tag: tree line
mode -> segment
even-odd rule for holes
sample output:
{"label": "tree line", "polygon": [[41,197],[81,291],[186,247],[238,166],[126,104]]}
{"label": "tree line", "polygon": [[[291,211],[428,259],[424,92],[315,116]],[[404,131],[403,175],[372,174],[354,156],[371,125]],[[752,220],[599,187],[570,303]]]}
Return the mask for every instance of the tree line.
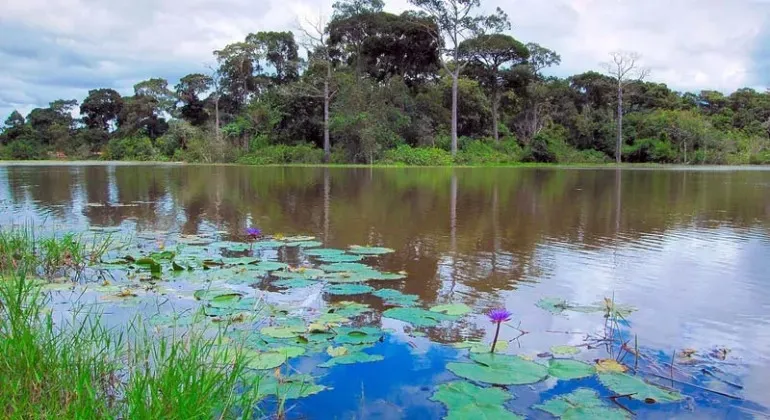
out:
{"label": "tree line", "polygon": [[397,14],[385,12],[383,0],[341,0],[335,3],[330,21],[307,21],[293,32],[257,32],[213,52],[216,63],[205,72],[185,75],[174,85],[159,77],[137,83],[130,97],[109,88],[93,89],[84,100],[57,100],[24,116],[14,110],[0,131],[0,157],[8,159],[92,158],[127,160],[177,160],[195,162],[286,163],[501,164],[523,162],[597,163],[613,161],[700,164],[770,163],[770,93],[744,88],[725,96],[717,91],[677,92],[660,83],[646,81],[647,71],[636,53],[613,52],[603,72],[591,71],[563,78],[544,75],[545,69],[560,65],[560,54],[536,43],[519,41],[509,34],[512,25],[503,10],[482,14],[480,0],[409,0],[416,9]]}

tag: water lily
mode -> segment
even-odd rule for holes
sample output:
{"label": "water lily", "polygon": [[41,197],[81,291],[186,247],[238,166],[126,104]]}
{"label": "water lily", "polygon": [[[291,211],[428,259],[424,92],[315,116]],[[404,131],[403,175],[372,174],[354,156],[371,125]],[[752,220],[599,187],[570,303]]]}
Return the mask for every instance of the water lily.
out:
{"label": "water lily", "polygon": [[487,315],[491,322],[496,323],[496,331],[491,348],[491,352],[494,353],[499,334],[501,324],[510,320],[513,314],[504,308],[498,308],[490,310]]}
{"label": "water lily", "polygon": [[248,236],[253,240],[254,240],[262,234],[261,230],[257,228],[253,227],[250,227],[245,230],[247,236]]}

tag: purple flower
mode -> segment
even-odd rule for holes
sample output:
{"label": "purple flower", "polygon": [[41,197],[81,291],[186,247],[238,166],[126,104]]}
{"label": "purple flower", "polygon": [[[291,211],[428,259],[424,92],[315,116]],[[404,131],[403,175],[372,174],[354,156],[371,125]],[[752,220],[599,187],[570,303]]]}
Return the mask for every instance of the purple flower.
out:
{"label": "purple flower", "polygon": [[256,237],[261,236],[262,233],[260,229],[254,227],[250,227],[245,230],[247,235],[253,239],[258,238]]}
{"label": "purple flower", "polygon": [[493,309],[489,311],[487,315],[492,322],[498,324],[509,321],[512,317],[512,313],[503,308],[499,308],[497,309]]}

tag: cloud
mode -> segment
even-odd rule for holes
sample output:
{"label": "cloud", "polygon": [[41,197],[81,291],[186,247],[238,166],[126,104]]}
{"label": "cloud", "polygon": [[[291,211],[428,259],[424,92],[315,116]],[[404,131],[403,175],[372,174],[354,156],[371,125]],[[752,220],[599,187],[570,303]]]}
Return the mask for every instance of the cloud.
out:
{"label": "cloud", "polygon": [[[299,18],[330,14],[333,0],[137,0],[129,3],[104,0],[5,0],[0,18],[0,115],[7,115],[14,108],[26,111],[59,98],[75,98],[82,100],[91,88],[112,87],[128,95],[133,84],[150,77],[165,77],[173,84],[186,73],[206,71],[205,63],[213,63],[212,51],[244,38],[246,34],[263,30],[293,30]],[[610,51],[622,48],[641,52],[645,64],[653,70],[650,80],[664,82],[679,90],[698,90],[708,88],[730,91],[743,86],[762,87],[767,85],[770,66],[770,2],[762,0],[650,0],[643,2],[626,0],[483,0],[484,7],[489,11],[500,5],[509,15],[514,25],[513,35],[525,42],[537,42],[561,53],[562,65],[551,72],[563,76],[590,70],[598,70]],[[386,10],[399,12],[409,8],[408,0],[386,0]]]}

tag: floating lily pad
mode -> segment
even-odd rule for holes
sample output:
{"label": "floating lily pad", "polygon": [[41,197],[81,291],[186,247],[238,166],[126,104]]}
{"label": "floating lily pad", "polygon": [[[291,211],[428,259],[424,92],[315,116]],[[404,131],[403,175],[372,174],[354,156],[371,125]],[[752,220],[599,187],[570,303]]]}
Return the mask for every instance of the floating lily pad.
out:
{"label": "floating lily pad", "polygon": [[348,354],[348,348],[344,346],[336,347],[331,346],[327,347],[326,352],[329,356],[334,357],[339,357]]}
{"label": "floating lily pad", "polygon": [[329,248],[316,248],[314,249],[308,249],[303,251],[305,255],[319,257],[326,257],[338,255],[344,255],[345,251],[344,250]]}
{"label": "floating lily pad", "polygon": [[285,243],[285,246],[290,247],[291,247],[314,248],[323,246],[323,243],[321,242],[310,240],[306,240],[308,241],[299,241],[289,242]]}
{"label": "floating lily pad", "polygon": [[274,271],[287,269],[288,265],[284,263],[273,261],[262,261],[257,264],[254,264],[249,266],[251,269],[263,271],[270,271],[270,272]]}
{"label": "floating lily pad", "polygon": [[669,403],[679,401],[684,397],[679,393],[666,390],[646,382],[641,378],[621,373],[603,373],[599,375],[599,379],[602,384],[618,395],[629,395],[634,399],[649,402]]}
{"label": "floating lily pad", "polygon": [[247,366],[253,369],[262,370],[277,368],[287,361],[287,356],[278,352],[272,352],[244,351],[244,357],[246,361],[246,366]]}
{"label": "floating lily pad", "polygon": [[436,312],[443,313],[447,315],[458,316],[464,315],[471,312],[471,308],[465,304],[459,303],[457,304],[452,304],[438,305],[431,308],[430,307],[430,311]]}
{"label": "floating lily pad", "polygon": [[367,255],[381,255],[395,252],[395,250],[389,248],[379,247],[363,246],[353,245],[349,247],[349,252],[356,254]]}
{"label": "floating lily pad", "polygon": [[336,263],[321,265],[319,268],[327,272],[351,272],[366,271],[373,270],[371,266],[365,264],[352,262],[354,263]]}
{"label": "floating lily pad", "polygon": [[273,239],[291,243],[298,242],[302,242],[313,241],[317,238],[313,236],[290,236],[288,237],[276,237]]}
{"label": "floating lily pad", "polygon": [[600,373],[625,373],[628,369],[626,366],[620,363],[613,359],[601,359],[596,362],[596,370]]}
{"label": "floating lily pad", "polygon": [[597,371],[593,366],[583,362],[569,359],[552,359],[549,363],[548,373],[558,379],[569,380],[582,378],[594,375]]}
{"label": "floating lily pad", "polygon": [[384,360],[384,357],[381,355],[371,355],[366,353],[360,352],[354,352],[338,357],[334,357],[326,362],[318,365],[318,367],[327,368],[342,364],[351,364],[364,363],[375,362]]}
{"label": "floating lily pad", "polygon": [[532,408],[547,412],[560,419],[565,420],[592,420],[596,419],[611,420],[622,420],[630,417],[624,410],[613,408],[606,404],[601,399],[596,391],[585,388],[579,388],[569,394],[558,396],[549,400],[542,404],[533,406]]}
{"label": "floating lily pad", "polygon": [[265,327],[260,330],[260,333],[267,336],[275,338],[291,338],[296,337],[304,333],[307,329],[303,326],[296,326],[288,325],[286,326],[281,326]]}
{"label": "floating lily pad", "polygon": [[263,397],[271,395],[277,396],[283,399],[289,400],[301,398],[316,394],[327,389],[327,387],[320,385],[314,383],[312,377],[308,375],[297,375],[276,377],[276,375],[264,375],[256,379],[254,384],[257,388],[258,394]]}
{"label": "floating lily pad", "polygon": [[430,399],[443,403],[447,408],[448,414],[444,419],[454,419],[458,420],[471,419],[496,420],[515,420],[524,418],[508,411],[504,407],[505,402],[511,399],[514,395],[497,388],[485,388],[477,386],[465,381],[455,381],[440,385],[437,390]]}
{"label": "floating lily pad", "polygon": [[259,262],[259,258],[248,256],[246,257],[236,257],[222,258],[222,263],[226,265],[242,265],[255,264]]}
{"label": "floating lily pad", "polygon": [[334,337],[334,341],[339,344],[348,344],[352,345],[363,344],[372,344],[381,340],[383,333],[380,329],[372,327],[360,327],[356,328],[352,327],[341,327],[335,329],[337,333],[337,337]]}
{"label": "floating lily pad", "polygon": [[472,354],[471,358],[476,363],[459,363],[455,362],[447,364],[447,369],[459,376],[474,381],[500,385],[522,385],[536,383],[548,377],[548,370],[545,366],[514,356],[484,353],[485,354]]}
{"label": "floating lily pad", "polygon": [[255,249],[253,250],[262,249],[275,249],[285,245],[283,242],[274,240],[264,240],[258,241],[252,243],[246,244],[247,249]]}
{"label": "floating lily pad", "polygon": [[316,279],[324,275],[326,273],[323,271],[318,269],[306,268],[299,268],[301,269],[285,270],[274,271],[270,274],[278,278],[291,279]]}
{"label": "floating lily pad", "polygon": [[[452,346],[459,349],[470,349],[471,353],[491,353],[491,344],[486,344],[481,342],[473,341],[464,341],[466,342],[453,343]],[[503,341],[498,341],[495,347],[495,352],[502,352],[506,350],[509,346],[509,342],[502,340]]]}
{"label": "floating lily pad", "polygon": [[410,308],[392,308],[383,312],[383,316],[407,322],[416,327],[431,327],[439,325],[443,321],[456,319],[456,317],[451,316],[418,308],[408,307]]}
{"label": "floating lily pad", "polygon": [[564,311],[570,308],[570,306],[564,299],[551,297],[550,297],[540,299],[537,303],[536,306],[549,312],[555,315],[561,314]]}
{"label": "floating lily pad", "polygon": [[385,288],[373,292],[373,295],[381,298],[385,303],[390,305],[405,306],[415,306],[419,300],[419,296],[410,294],[404,294],[398,290]]}
{"label": "floating lily pad", "polygon": [[551,347],[551,351],[554,355],[567,356],[574,355],[580,353],[580,348],[573,346],[562,345],[556,346]]}
{"label": "floating lily pad", "polygon": [[369,278],[361,273],[363,272],[335,272],[324,275],[322,279],[330,283],[340,284],[349,283],[363,283],[369,280]]}
{"label": "floating lily pad", "polygon": [[401,273],[397,273],[383,272],[375,270],[370,270],[366,271],[359,272],[363,275],[369,278],[369,280],[387,281],[400,280],[406,278],[406,275]]}
{"label": "floating lily pad", "polygon": [[319,261],[326,263],[332,263],[353,262],[357,262],[363,259],[363,255],[339,254],[332,254],[334,255],[318,256]]}
{"label": "floating lily pad", "polygon": [[[235,297],[231,295],[243,296],[241,294],[231,289],[200,289],[195,291],[193,295],[196,300],[206,301],[210,301],[219,296],[232,296],[233,300]],[[227,297],[222,299],[227,300]]]}
{"label": "floating lily pad", "polygon": [[326,325],[333,324],[341,324],[350,322],[351,320],[337,313],[325,313],[315,320],[314,319],[314,323],[318,323]]}
{"label": "floating lily pad", "polygon": [[315,282],[317,281],[308,280],[300,278],[293,278],[289,279],[285,279],[272,282],[273,285],[280,288],[301,288],[308,287],[319,283]]}
{"label": "floating lily pad", "polygon": [[352,317],[360,315],[366,312],[372,311],[368,305],[356,302],[342,301],[344,302],[339,302],[331,306],[326,312],[335,313],[342,316],[347,317]]}
{"label": "floating lily pad", "polygon": [[373,292],[375,290],[371,287],[366,285],[358,284],[334,284],[328,286],[325,290],[325,292],[334,295],[349,295],[364,294]]}

